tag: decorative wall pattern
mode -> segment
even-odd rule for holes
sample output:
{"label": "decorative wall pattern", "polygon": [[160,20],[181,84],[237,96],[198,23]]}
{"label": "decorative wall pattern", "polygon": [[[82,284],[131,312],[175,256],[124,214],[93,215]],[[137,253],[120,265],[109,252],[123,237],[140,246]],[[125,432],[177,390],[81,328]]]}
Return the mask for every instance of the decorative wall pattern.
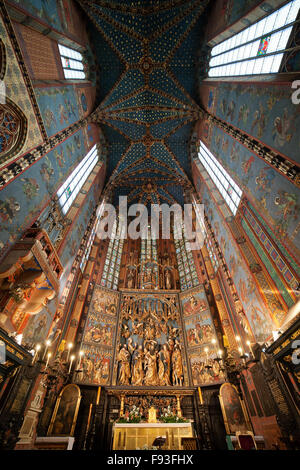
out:
{"label": "decorative wall pattern", "polygon": [[106,385],[110,383],[110,374],[112,370],[113,347],[117,320],[117,312],[119,300],[119,293],[108,290],[97,285],[94,290],[85,327],[81,348],[84,352],[82,363],[83,365],[83,372],[79,373],[75,378],[76,382],[89,384]]}
{"label": "decorative wall pattern", "polygon": [[[203,286],[199,286],[184,293],[180,294],[180,298],[183,312],[183,320],[187,341],[187,352],[190,362],[192,373],[193,385],[205,385],[222,382],[225,378],[223,373],[220,369],[218,361],[213,360],[217,355],[218,346],[216,333],[212,317]],[[214,338],[216,341],[216,345],[211,344]]]}
{"label": "decorative wall pattern", "polygon": [[[77,121],[83,116],[79,112],[82,108],[81,102],[79,102],[79,96],[77,95],[75,86],[70,85],[68,86],[61,86],[51,87],[35,88],[35,93],[48,136],[51,136],[59,132]],[[82,96],[81,100],[85,106],[85,101]]]}
{"label": "decorative wall pattern", "polygon": [[1,191],[0,200],[0,218],[1,222],[0,239],[0,248],[12,244],[22,233],[27,227],[31,225],[51,197],[80,160],[85,156],[86,150],[83,132],[80,130],[33,165],[27,170]]}
{"label": "decorative wall pattern", "polygon": [[[23,153],[42,143],[43,139],[37,120],[22,73],[20,68],[9,37],[2,18],[0,16],[0,35],[5,49],[6,55],[9,59],[6,65],[6,70],[4,79],[6,90],[6,96],[21,109],[27,119],[28,127],[28,132],[24,134],[26,138],[22,147],[17,153],[13,153],[7,156],[5,160],[6,164]],[[1,153],[0,156],[0,164],[1,160]]]}
{"label": "decorative wall pattern", "polygon": [[265,82],[256,84],[223,83],[219,82],[217,87],[210,87],[208,105],[213,102],[210,110],[214,115],[243,130],[266,144],[282,153],[291,159],[299,163],[299,153],[300,137],[297,131],[300,124],[300,105],[293,104],[291,97],[293,91],[290,84],[269,84]]}

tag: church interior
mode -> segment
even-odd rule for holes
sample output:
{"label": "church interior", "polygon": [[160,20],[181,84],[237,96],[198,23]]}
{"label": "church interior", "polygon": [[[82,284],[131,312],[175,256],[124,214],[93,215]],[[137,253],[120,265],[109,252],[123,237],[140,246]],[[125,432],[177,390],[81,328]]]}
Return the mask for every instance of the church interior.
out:
{"label": "church interior", "polygon": [[[6,0],[0,2],[0,450],[47,450],[98,451],[127,450],[300,450],[300,302],[299,298],[300,220],[299,162],[300,146],[300,0]],[[129,208],[142,206],[148,210],[147,218],[139,222],[141,237],[131,236],[127,230],[135,220],[131,211],[124,220],[120,201],[126,199]],[[150,207],[163,205],[170,209],[171,229],[168,237],[162,236],[163,216],[158,215],[158,236],[154,238]],[[171,208],[192,208],[189,227],[177,220]],[[190,231],[199,226],[203,242],[191,247]],[[107,220],[112,229],[109,237],[102,237],[99,228]],[[107,206],[116,208],[113,223],[108,216]]]}

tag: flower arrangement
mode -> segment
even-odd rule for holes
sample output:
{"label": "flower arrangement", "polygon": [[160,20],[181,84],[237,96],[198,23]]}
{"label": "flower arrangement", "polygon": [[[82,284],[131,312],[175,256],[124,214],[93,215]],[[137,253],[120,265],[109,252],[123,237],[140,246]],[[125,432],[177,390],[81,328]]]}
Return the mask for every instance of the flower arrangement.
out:
{"label": "flower arrangement", "polygon": [[142,416],[139,409],[136,405],[133,405],[131,411],[126,411],[124,417],[120,417],[117,421],[119,423],[140,423],[142,419]]}
{"label": "flower arrangement", "polygon": [[172,413],[170,406],[167,407],[169,408],[164,408],[163,412],[160,417],[160,421],[166,423],[183,423],[187,421],[186,418],[180,417],[179,417],[175,414]]}

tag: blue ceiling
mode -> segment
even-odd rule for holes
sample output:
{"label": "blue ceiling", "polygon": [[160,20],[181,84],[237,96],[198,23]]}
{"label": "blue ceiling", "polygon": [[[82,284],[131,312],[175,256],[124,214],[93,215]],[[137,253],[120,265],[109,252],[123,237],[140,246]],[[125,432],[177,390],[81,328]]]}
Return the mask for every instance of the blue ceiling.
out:
{"label": "blue ceiling", "polygon": [[115,201],[118,195],[127,195],[131,202],[183,203],[184,188],[191,187],[191,171],[189,153],[189,142],[193,126],[198,117],[196,67],[197,53],[203,40],[203,12],[208,0],[166,0],[162,3],[155,0],[125,0],[121,2],[103,0],[93,1],[85,0],[80,3],[90,18],[89,31],[100,72],[99,88],[97,93],[98,105],[94,119],[101,127],[108,143],[107,172],[107,188],[113,190]]}

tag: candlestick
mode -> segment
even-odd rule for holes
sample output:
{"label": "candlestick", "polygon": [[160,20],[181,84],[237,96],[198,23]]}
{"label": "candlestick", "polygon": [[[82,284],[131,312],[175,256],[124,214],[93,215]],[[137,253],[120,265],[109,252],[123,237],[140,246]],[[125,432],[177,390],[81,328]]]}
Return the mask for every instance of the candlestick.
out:
{"label": "candlestick", "polygon": [[75,357],[73,354],[70,358],[70,364],[68,373],[72,372],[71,371],[73,361]]}
{"label": "candlestick", "polygon": [[32,366],[34,364],[38,356],[38,352],[41,348],[41,345],[39,344],[37,344],[35,350],[35,354],[32,362]]}

